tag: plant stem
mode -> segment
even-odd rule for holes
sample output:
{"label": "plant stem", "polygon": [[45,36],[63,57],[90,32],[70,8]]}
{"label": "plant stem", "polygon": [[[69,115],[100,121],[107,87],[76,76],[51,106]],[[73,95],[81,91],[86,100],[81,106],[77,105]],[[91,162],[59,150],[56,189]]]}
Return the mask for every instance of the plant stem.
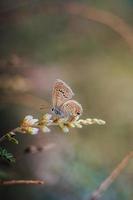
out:
{"label": "plant stem", "polygon": [[100,185],[93,193],[90,199],[91,200],[97,200],[102,196],[103,192],[105,192],[109,187],[115,180],[125,168],[130,160],[133,158],[133,151],[129,152],[117,166],[112,172]]}
{"label": "plant stem", "polygon": [[39,185],[42,184],[40,185],[45,184],[45,181],[39,180],[38,180],[0,180],[0,185]]}

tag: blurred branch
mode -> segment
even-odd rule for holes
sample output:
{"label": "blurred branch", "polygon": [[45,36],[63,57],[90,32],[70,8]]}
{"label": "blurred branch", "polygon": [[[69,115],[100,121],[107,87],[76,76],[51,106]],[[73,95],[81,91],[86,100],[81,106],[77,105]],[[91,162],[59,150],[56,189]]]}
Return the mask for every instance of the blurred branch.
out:
{"label": "blurred branch", "polygon": [[24,153],[28,154],[32,154],[45,151],[48,151],[54,148],[55,146],[56,148],[56,144],[54,143],[48,143],[48,144],[40,146],[31,145],[25,148]]}
{"label": "blurred branch", "polygon": [[41,185],[45,184],[45,181],[39,180],[0,180],[0,185],[40,185],[41,183]]}
{"label": "blurred branch", "polygon": [[101,184],[96,191],[94,191],[90,199],[91,200],[98,200],[102,195],[102,193],[106,191],[115,180],[125,168],[129,162],[133,157],[133,151],[132,151],[128,153],[120,163],[113,171]]}
{"label": "blurred branch", "polygon": [[109,12],[101,10],[98,9],[93,7],[84,5],[82,4],[73,3],[69,3],[65,5],[65,9],[69,14],[76,15],[80,15],[80,16],[94,21],[99,22],[108,26],[120,35],[127,43],[129,47],[133,50],[133,31],[131,27],[124,22],[124,20],[117,16]]}
{"label": "blurred branch", "polygon": [[[63,3],[55,3],[57,4],[51,3],[47,3],[39,2],[36,6],[36,14],[40,13],[51,14],[51,15],[60,14],[60,15],[65,13],[65,12],[71,15],[76,15],[82,17],[86,19],[92,20],[103,24],[109,27],[120,35],[127,43],[129,47],[133,50],[133,31],[132,29],[124,20],[117,16],[109,12],[95,8],[91,6],[88,6],[84,4],[72,3],[73,2]],[[6,15],[2,13],[0,13],[0,22],[7,21],[7,22],[11,20],[13,22],[18,22],[18,18],[20,24],[20,20],[27,20],[27,17],[31,17],[34,13],[35,16],[35,12],[32,12],[32,9],[22,10],[16,9],[14,10],[9,10],[8,15],[6,12]]]}

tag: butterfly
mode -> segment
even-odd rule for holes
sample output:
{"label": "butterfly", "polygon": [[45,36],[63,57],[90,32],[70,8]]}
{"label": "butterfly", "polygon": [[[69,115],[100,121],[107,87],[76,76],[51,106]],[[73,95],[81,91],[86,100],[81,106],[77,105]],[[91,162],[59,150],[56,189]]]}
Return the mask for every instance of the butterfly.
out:
{"label": "butterfly", "polygon": [[59,118],[68,118],[66,119],[70,121],[79,118],[83,111],[81,104],[80,104],[76,101],[71,98],[75,95],[74,94],[71,88],[63,81],[59,79],[58,78],[54,84],[52,94],[52,103],[53,107],[52,108],[52,112],[54,115],[55,116]]}

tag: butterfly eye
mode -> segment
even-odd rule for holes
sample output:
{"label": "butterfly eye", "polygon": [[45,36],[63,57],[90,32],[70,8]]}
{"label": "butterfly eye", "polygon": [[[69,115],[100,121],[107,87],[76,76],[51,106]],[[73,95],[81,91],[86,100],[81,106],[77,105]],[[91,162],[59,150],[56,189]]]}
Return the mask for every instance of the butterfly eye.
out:
{"label": "butterfly eye", "polygon": [[77,115],[80,115],[79,111],[78,113],[77,111]]}
{"label": "butterfly eye", "polygon": [[52,111],[54,111],[54,108],[52,108]]}

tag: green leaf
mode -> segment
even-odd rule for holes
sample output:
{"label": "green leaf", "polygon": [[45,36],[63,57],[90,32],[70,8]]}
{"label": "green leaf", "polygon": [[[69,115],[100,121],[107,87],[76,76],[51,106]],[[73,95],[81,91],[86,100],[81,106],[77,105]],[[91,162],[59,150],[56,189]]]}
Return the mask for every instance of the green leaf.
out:
{"label": "green leaf", "polygon": [[0,147],[0,156],[1,158],[6,160],[10,162],[15,162],[15,160],[14,156],[10,153],[4,148]]}
{"label": "green leaf", "polygon": [[14,139],[15,134],[12,132],[11,132],[6,135],[6,136],[9,141],[14,143],[17,144],[18,144],[18,141],[15,137]]}
{"label": "green leaf", "polygon": [[10,138],[12,139],[10,141],[16,144],[18,144],[18,140],[14,138]]}

